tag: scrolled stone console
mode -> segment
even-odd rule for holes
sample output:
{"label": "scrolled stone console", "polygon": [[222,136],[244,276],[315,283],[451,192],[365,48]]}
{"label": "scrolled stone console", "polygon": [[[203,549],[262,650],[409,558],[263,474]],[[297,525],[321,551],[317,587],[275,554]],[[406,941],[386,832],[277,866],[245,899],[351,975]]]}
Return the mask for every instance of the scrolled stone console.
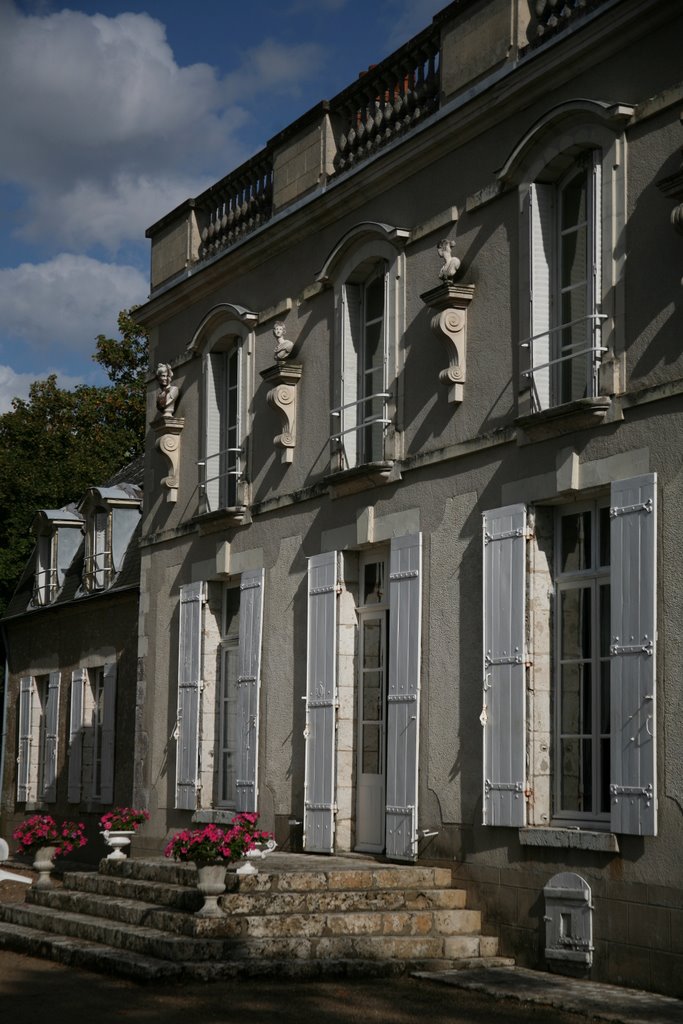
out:
{"label": "scrolled stone console", "polygon": [[303,367],[299,364],[280,362],[261,372],[261,376],[265,383],[272,386],[267,394],[267,403],[277,411],[282,420],[282,432],[274,438],[274,446],[281,448],[281,463],[292,464],[296,442],[297,414],[297,387],[301,379]]}
{"label": "scrolled stone console", "polygon": [[439,380],[449,388],[448,399],[449,403],[459,403],[463,401],[466,376],[467,322],[467,310],[474,294],[474,285],[458,285],[446,282],[421,295],[423,302],[434,311],[431,321],[431,328],[436,337],[445,344],[448,357],[449,365],[439,373]]}
{"label": "scrolled stone console", "polygon": [[167,488],[166,500],[173,503],[177,501],[178,491],[178,469],[180,454],[180,436],[185,424],[184,418],[166,417],[155,421],[152,425],[157,436],[155,444],[158,451],[169,461],[169,473],[161,480],[162,486]]}

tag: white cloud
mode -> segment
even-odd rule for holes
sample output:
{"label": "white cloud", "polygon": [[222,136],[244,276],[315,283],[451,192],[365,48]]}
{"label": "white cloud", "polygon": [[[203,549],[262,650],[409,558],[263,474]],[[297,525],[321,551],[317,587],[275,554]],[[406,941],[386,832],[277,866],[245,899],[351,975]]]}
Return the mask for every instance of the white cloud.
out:
{"label": "white cloud", "polygon": [[44,15],[26,16],[9,0],[0,0],[0,94],[12,100],[0,105],[0,140],[3,144],[0,179],[24,188],[27,197],[18,231],[24,239],[63,249],[83,250],[93,243],[102,243],[114,253],[123,240],[142,240],[144,228],[188,196],[197,194],[251,154],[240,138],[252,99],[270,91],[291,95],[322,66],[323,50],[315,44],[284,45],[271,39],[245,53],[240,67],[222,78],[215,68],[201,63],[180,67],[167,41],[164,25],[147,14],[123,13],[114,17],[64,10]]}
{"label": "white cloud", "polygon": [[268,37],[258,46],[246,51],[241,67],[225,77],[226,95],[231,99],[244,100],[258,93],[268,93],[275,89],[298,94],[303,79],[316,73],[322,66],[324,58],[324,49],[318,43],[302,43],[294,45],[286,45]]}
{"label": "white cloud", "polygon": [[0,270],[0,306],[3,323],[3,336],[13,341],[25,341],[44,350],[56,345],[74,351],[91,352],[94,348],[94,340],[99,333],[116,336],[118,311],[144,301],[148,293],[147,277],[134,267],[106,263],[84,256],[61,254],[53,259],[41,264],[22,264],[15,268]]}
{"label": "white cloud", "polygon": [[[10,411],[13,398],[27,399],[30,387],[36,378],[36,373],[17,373],[10,366],[0,365],[0,414]],[[71,389],[84,382],[82,378],[65,375],[54,369],[46,369],[42,376],[47,377],[53,373],[57,374],[59,386],[66,389]]]}

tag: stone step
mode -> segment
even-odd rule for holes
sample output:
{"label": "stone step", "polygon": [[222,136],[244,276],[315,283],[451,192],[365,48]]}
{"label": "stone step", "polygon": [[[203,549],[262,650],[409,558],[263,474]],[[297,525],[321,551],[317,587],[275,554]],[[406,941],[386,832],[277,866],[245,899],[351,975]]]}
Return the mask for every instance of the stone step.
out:
{"label": "stone step", "polygon": [[0,921],[0,949],[8,949],[45,959],[49,959],[69,966],[97,971],[140,982],[169,980],[179,978],[183,972],[182,966],[167,961],[86,941],[82,939],[59,936],[30,927]]}
{"label": "stone step", "polygon": [[144,956],[80,939],[67,938],[38,930],[0,922],[0,947],[51,960],[70,966],[111,974],[139,982],[150,982],[181,979],[209,981],[227,980],[236,978],[275,975],[279,977],[308,978],[348,976],[370,977],[399,975],[408,972],[430,972],[454,969],[454,962],[440,959],[410,960],[321,959],[269,960],[262,958],[245,961],[173,963]]}
{"label": "stone step", "polygon": [[[243,919],[238,923],[253,922],[254,932],[226,937],[224,929],[234,923],[229,919],[217,919],[220,938],[212,937],[210,933],[192,936],[171,933],[145,924],[134,924],[32,904],[0,905],[0,915],[5,923],[113,947],[137,954],[174,962],[240,960],[257,958],[274,959],[352,959],[359,957],[375,960],[448,960],[494,954],[493,940],[475,934],[449,935],[433,931],[426,935],[415,929],[406,918],[402,925],[409,931],[399,935],[376,931],[374,923],[369,933],[335,926],[348,921],[348,915],[328,915],[322,934],[306,917],[295,923],[289,918],[280,919],[286,926],[280,934],[268,932],[265,918]],[[477,914],[469,911],[454,911],[447,914]]]}
{"label": "stone step", "polygon": [[[237,875],[232,871],[227,871],[231,889],[237,889],[241,892],[296,892],[366,890],[378,890],[450,888],[452,880],[451,869],[432,867],[381,865],[373,867],[292,871],[278,870],[276,853],[264,861],[257,875]],[[102,860],[99,873],[110,876],[191,886],[196,884],[196,867],[190,863],[179,863],[160,858],[156,859],[114,861]]]}
{"label": "stone step", "polygon": [[[424,888],[411,890],[378,890],[275,892],[241,891],[228,893],[220,899],[223,909],[229,914],[253,914],[327,913],[349,911],[380,910],[387,911],[440,909],[445,910],[464,909],[466,904],[466,891],[461,889],[435,889]],[[64,889],[146,902],[192,912],[201,907],[201,899],[195,887],[196,876],[189,887],[182,885],[86,872],[75,872],[64,876]]]}
{"label": "stone step", "polygon": [[481,923],[479,911],[459,909],[451,910],[347,911],[327,913],[277,913],[237,914],[229,912],[219,919],[209,919],[159,907],[149,902],[55,888],[29,891],[27,898],[30,905],[57,911],[102,918],[130,925],[143,926],[174,934],[219,937],[319,937],[327,935],[382,935],[391,936],[420,935],[470,935],[480,930]]}

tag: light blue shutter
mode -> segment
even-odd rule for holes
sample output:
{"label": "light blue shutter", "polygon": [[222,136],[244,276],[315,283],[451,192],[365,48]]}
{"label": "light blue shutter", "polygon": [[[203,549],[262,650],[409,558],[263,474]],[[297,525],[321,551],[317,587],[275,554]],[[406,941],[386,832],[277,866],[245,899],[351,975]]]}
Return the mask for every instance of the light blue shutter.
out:
{"label": "light blue shutter", "polygon": [[204,359],[206,414],[206,430],[204,451],[205,463],[205,498],[207,511],[216,511],[220,506],[221,458],[221,418],[223,407],[225,383],[225,353],[218,353],[209,353]]}
{"label": "light blue shutter", "polygon": [[202,616],[204,585],[200,582],[180,587],[179,653],[178,666],[178,702],[176,732],[176,809],[196,810],[199,779],[199,723],[201,680],[201,646]]}
{"label": "light blue shutter", "polygon": [[56,796],[59,713],[59,704],[61,675],[59,671],[54,671],[49,674],[46,708],[45,713],[46,717],[45,726],[45,762],[44,766],[42,799],[48,802],[56,802]]}
{"label": "light blue shutter", "polygon": [[102,730],[100,798],[103,803],[113,803],[115,748],[116,679],[116,663],[106,663],[103,669],[103,709]]}
{"label": "light blue shutter", "polygon": [[657,802],[656,773],[656,474],[651,474],[613,483],[611,490],[611,759],[611,829],[616,833],[655,835]]}
{"label": "light blue shutter", "polygon": [[258,773],[259,703],[264,584],[264,569],[243,572],[241,579],[239,651],[239,673],[237,683],[237,719],[236,738],[237,786],[236,807],[238,812],[256,812],[258,793],[257,779]]}
{"label": "light blue shutter", "polygon": [[32,701],[34,681],[31,676],[20,677],[19,696],[19,740],[17,762],[17,801],[23,802],[29,800],[30,786],[30,776],[32,713]]}
{"label": "light blue shutter", "polygon": [[81,798],[82,747],[83,743],[83,718],[84,690],[86,670],[80,668],[72,671],[71,690],[69,748],[68,787],[68,803],[79,803]]}
{"label": "light blue shutter", "polygon": [[305,743],[304,848],[310,852],[332,853],[334,840],[335,788],[335,736],[337,697],[336,674],[337,640],[337,552],[332,552],[310,557],[308,570],[307,677]]}
{"label": "light blue shutter", "polygon": [[530,295],[531,315],[531,334],[530,353],[531,365],[542,367],[534,373],[531,381],[535,410],[547,409],[551,403],[550,381],[552,368],[548,365],[555,347],[552,343],[552,336],[549,332],[552,326],[552,277],[554,262],[554,186],[547,184],[534,183],[530,186],[529,201],[531,291]]}
{"label": "light blue shutter", "polygon": [[526,822],[526,667],[525,643],[526,507],[520,504],[485,512],[483,518],[483,588],[484,690],[481,720],[483,728],[483,824],[488,825],[524,826]]}
{"label": "light blue shutter", "polygon": [[386,856],[396,859],[413,860],[417,857],[417,822],[420,670],[421,640],[421,534],[391,539],[389,604],[390,633],[387,724]]}

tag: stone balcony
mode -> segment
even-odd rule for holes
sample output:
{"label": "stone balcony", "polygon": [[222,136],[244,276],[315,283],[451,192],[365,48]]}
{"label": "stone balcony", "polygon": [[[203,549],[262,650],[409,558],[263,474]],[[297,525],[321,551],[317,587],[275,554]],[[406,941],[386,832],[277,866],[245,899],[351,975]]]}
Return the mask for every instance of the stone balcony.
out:
{"label": "stone balcony", "polygon": [[384,149],[416,133],[438,111],[498,70],[512,64],[578,23],[581,18],[613,0],[456,0],[434,17],[429,26],[380,63],[359,74],[359,78],[330,101],[322,101],[274,137],[264,149],[195,198],[191,198],[149,228],[146,235],[152,240],[151,281],[152,292],[196,269],[232,247],[293,204],[318,191],[377,156]]}

